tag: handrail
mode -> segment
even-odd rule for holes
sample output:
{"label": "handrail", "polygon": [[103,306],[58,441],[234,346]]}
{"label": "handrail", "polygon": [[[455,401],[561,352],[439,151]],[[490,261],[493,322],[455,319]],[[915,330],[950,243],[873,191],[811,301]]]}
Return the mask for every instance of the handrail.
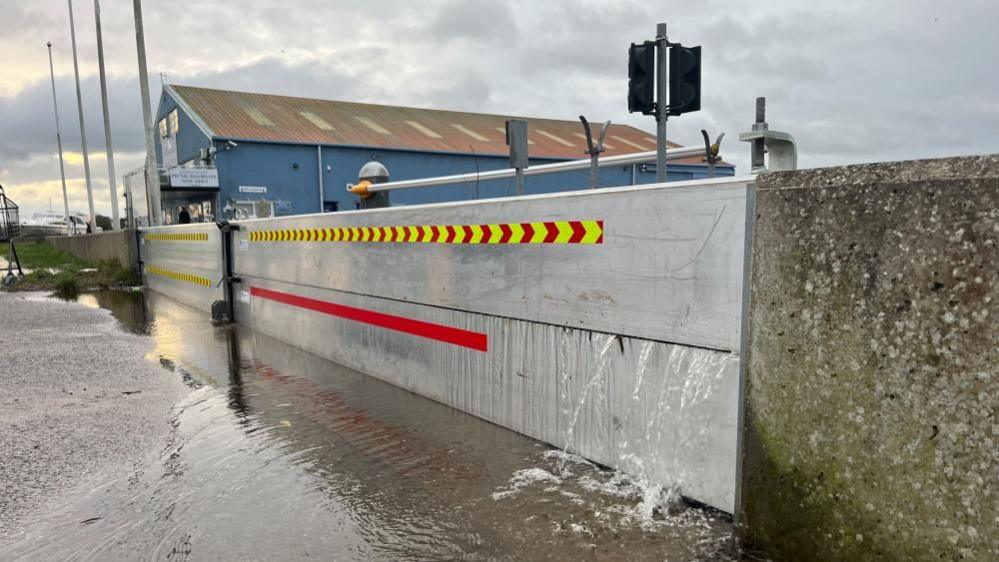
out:
{"label": "handrail", "polygon": [[[518,170],[513,168],[453,175],[365,185],[363,191],[368,193],[463,183],[514,178]],[[589,169],[591,165],[590,158],[535,166],[521,170],[524,176],[539,175]],[[628,165],[655,162],[657,153],[652,151],[606,157],[598,160],[598,167]],[[701,147],[681,147],[667,150],[667,160],[674,160],[705,155],[705,149]],[[352,191],[351,187],[346,188],[348,192],[358,193],[357,189]]]}

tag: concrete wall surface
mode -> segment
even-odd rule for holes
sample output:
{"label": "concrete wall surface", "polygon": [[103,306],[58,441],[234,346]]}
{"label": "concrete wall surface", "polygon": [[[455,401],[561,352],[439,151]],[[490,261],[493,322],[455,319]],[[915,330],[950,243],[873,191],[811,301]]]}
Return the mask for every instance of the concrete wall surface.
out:
{"label": "concrete wall surface", "polygon": [[740,516],[752,551],[780,560],[999,560],[999,327],[999,155],[853,166],[769,174],[758,178],[745,381],[745,418]]}
{"label": "concrete wall surface", "polygon": [[64,236],[50,237],[46,239],[50,244],[59,249],[70,253],[82,259],[95,262],[105,260],[117,259],[124,266],[136,266],[138,258],[136,246],[136,236],[134,230],[127,229],[118,231],[91,234],[76,236]]}

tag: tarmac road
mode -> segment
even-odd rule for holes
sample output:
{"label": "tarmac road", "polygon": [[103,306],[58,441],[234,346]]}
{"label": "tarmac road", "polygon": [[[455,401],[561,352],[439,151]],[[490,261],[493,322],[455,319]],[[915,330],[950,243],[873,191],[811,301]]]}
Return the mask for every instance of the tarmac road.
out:
{"label": "tarmac road", "polygon": [[153,345],[151,340],[123,331],[107,310],[53,300],[39,294],[0,292],[0,546],[18,540],[34,517],[56,508],[72,491],[103,478],[120,476],[151,455],[161,452],[173,430],[173,405],[191,391],[176,375],[146,358]]}

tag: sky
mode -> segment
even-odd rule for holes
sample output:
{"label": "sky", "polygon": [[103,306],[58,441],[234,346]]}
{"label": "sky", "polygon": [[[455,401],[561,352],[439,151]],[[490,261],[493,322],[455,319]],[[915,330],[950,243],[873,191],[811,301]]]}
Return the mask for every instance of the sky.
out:
{"label": "sky", "polygon": [[[700,143],[701,128],[715,136],[724,131],[723,157],[737,165],[737,173],[748,173],[749,146],[736,140],[753,123],[755,97],[766,96],[770,128],[792,133],[798,142],[801,167],[999,152],[999,74],[991,70],[999,53],[999,2],[906,0],[809,2],[787,0],[674,2],[565,0],[365,0],[271,0],[147,2],[143,4],[151,98],[156,102],[162,80],[176,84],[351,101],[567,119],[611,120],[655,132],[653,118],[627,114],[627,51],[630,43],[653,39],[657,22],[667,22],[671,41],[702,46],[702,111],[670,119],[669,139],[684,144]],[[76,101],[67,2],[55,0],[0,0],[0,182],[26,214],[63,207],[46,43],[51,40],[70,209],[87,211],[79,116]],[[104,0],[101,13],[118,192],[123,174],[143,164],[144,148],[132,1]],[[78,0],[74,4],[86,136],[97,213],[110,214],[110,196],[97,63],[94,3]]]}

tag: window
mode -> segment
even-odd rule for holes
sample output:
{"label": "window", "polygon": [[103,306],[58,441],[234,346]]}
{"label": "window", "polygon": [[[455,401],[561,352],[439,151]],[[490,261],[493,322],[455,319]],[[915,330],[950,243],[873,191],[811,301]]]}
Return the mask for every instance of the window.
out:
{"label": "window", "polygon": [[161,138],[168,138],[169,134],[168,130],[167,119],[165,118],[159,121],[159,133]]}
{"label": "window", "polygon": [[308,120],[318,128],[322,130],[333,130],[333,127],[327,122],[319,116],[311,112],[306,112],[302,111],[304,112],[299,112],[300,115]]}
{"label": "window", "polygon": [[386,135],[391,135],[392,133],[383,127],[373,120],[367,117],[359,116],[354,116],[357,120],[372,130],[381,134]]}
{"label": "window", "polygon": [[175,107],[168,115],[169,123],[169,131],[171,135],[175,136],[179,131],[179,118],[178,111]]}
{"label": "window", "polygon": [[244,108],[244,110],[258,125],[265,126],[275,126],[274,122],[264,115],[259,109],[250,107],[252,108]]}

